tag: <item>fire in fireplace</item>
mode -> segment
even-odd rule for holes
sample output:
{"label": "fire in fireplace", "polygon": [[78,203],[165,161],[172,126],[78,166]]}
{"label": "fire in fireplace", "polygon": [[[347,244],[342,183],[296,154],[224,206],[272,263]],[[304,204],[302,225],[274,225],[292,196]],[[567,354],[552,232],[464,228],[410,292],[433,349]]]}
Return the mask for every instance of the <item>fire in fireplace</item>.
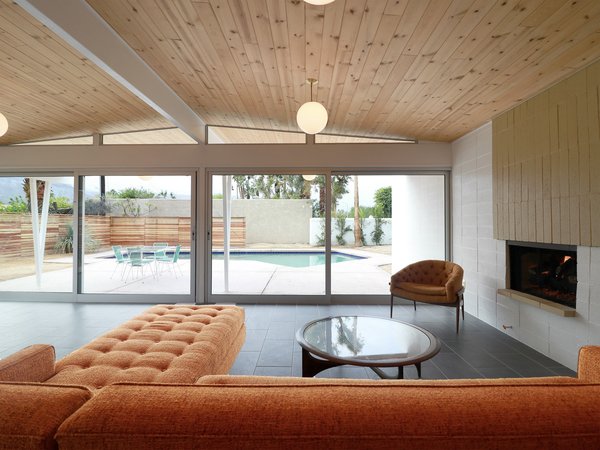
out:
{"label": "fire in fireplace", "polygon": [[576,247],[570,246],[530,243],[508,242],[510,271],[509,285],[510,289],[516,290],[574,308],[576,307],[577,274],[577,256]]}

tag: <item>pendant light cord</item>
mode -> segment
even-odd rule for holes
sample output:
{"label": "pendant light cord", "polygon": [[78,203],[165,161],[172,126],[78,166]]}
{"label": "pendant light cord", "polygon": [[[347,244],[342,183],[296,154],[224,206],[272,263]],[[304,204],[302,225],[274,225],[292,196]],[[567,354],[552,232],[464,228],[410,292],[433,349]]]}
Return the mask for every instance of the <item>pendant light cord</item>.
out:
{"label": "pendant light cord", "polygon": [[308,78],[307,81],[310,85],[310,101],[313,102],[313,86],[318,83],[318,80],[314,78]]}

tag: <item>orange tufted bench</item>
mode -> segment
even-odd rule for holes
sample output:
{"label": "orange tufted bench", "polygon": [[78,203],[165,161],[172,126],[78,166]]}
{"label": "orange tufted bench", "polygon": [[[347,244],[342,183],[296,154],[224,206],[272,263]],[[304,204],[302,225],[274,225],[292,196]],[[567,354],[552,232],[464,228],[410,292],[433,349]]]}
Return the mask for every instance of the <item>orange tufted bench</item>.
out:
{"label": "orange tufted bench", "polygon": [[55,374],[44,383],[55,384],[81,385],[95,390],[116,382],[193,383],[202,376],[210,374],[224,374],[228,372],[244,342],[245,334],[244,309],[233,306],[157,305],[63,358],[56,363]]}
{"label": "orange tufted bench", "polygon": [[397,272],[391,277],[390,288],[391,297],[390,302],[390,317],[392,317],[394,297],[399,297],[414,301],[416,311],[416,301],[456,307],[456,331],[459,332],[459,310],[461,306],[464,321],[463,278],[463,270],[461,266],[450,261],[436,260],[424,260],[409,265]]}

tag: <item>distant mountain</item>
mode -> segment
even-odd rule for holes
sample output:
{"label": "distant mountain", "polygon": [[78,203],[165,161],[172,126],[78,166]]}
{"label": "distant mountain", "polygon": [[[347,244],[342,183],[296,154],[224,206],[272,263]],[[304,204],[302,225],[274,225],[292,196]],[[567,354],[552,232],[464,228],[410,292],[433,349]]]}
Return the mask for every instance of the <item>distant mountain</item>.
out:
{"label": "distant mountain", "polygon": [[[20,196],[24,198],[25,194],[22,188],[23,177],[8,177],[0,176],[0,202],[7,204],[10,198]],[[72,201],[73,197],[73,186],[65,184],[56,184],[52,183],[52,191],[56,197],[66,197]],[[94,197],[99,195],[99,189],[91,182],[86,188],[86,198]],[[191,198],[190,193],[185,193],[173,192],[177,200],[190,200]]]}
{"label": "distant mountain", "polygon": [[[15,197],[20,196],[25,198],[25,194],[22,187],[23,177],[0,177],[0,202],[7,203],[11,197]],[[72,201],[73,197],[73,187],[65,184],[52,184],[52,191],[56,197],[66,197]]]}

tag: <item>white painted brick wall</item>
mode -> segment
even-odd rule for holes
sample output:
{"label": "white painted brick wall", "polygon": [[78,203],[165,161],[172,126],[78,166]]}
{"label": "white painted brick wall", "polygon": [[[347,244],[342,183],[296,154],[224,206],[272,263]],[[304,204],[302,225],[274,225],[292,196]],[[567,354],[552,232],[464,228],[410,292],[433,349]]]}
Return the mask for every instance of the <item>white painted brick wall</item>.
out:
{"label": "white painted brick wall", "polygon": [[492,124],[487,124],[453,143],[452,219],[453,257],[465,270],[466,289],[465,296],[465,310],[469,313],[572,369],[576,369],[578,347],[588,344],[600,345],[600,248],[578,247],[578,265],[577,318],[564,318],[496,294],[497,288],[505,288],[506,266],[506,254],[505,241],[493,240],[492,148]]}

